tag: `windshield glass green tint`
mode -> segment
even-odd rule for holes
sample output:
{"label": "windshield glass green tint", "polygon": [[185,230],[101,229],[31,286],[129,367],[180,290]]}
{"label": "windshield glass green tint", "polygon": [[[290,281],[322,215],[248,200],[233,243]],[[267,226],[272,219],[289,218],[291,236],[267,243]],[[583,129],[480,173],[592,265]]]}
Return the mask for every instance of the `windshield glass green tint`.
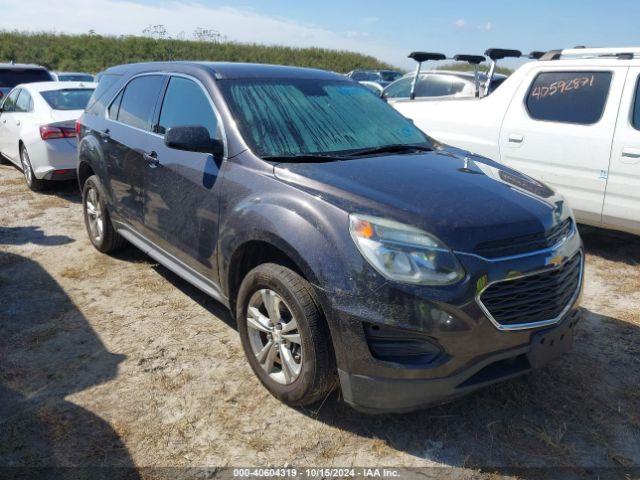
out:
{"label": "windshield glass green tint", "polygon": [[309,79],[252,79],[226,80],[219,82],[239,128],[245,140],[256,154],[262,156],[276,156],[306,154],[346,153],[366,148],[374,148],[392,144],[429,144],[427,137],[410,122],[391,107],[358,84],[346,81]]}

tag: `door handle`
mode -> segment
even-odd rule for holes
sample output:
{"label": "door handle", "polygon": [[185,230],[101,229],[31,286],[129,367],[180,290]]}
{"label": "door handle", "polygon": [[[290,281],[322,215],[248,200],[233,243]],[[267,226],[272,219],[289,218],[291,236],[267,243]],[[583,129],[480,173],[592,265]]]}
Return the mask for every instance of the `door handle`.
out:
{"label": "door handle", "polygon": [[104,140],[107,140],[111,138],[110,130],[109,129],[105,129],[104,131],[99,132],[100,137]]}
{"label": "door handle", "polygon": [[522,135],[516,134],[512,134],[508,137],[508,141],[511,143],[522,143],[524,140],[524,136]]}
{"label": "door handle", "polygon": [[150,151],[152,152],[147,152],[143,153],[143,157],[147,162],[150,167],[154,168],[161,164],[157,157],[157,153],[154,151]]}
{"label": "door handle", "polygon": [[6,119],[4,117],[2,120],[2,123],[6,123]]}
{"label": "door handle", "polygon": [[19,120],[16,120],[16,124],[18,127],[21,123]]}
{"label": "door handle", "polygon": [[624,157],[632,159],[640,159],[640,149],[636,148],[627,147],[622,149],[622,157]]}

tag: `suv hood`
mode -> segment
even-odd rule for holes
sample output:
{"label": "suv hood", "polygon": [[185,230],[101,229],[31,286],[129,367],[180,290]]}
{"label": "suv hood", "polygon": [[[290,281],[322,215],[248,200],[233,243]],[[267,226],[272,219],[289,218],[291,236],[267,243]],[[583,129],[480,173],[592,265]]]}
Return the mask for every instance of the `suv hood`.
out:
{"label": "suv hood", "polygon": [[572,214],[562,198],[545,185],[523,174],[492,161],[463,151],[448,147],[443,149],[415,154],[384,155],[321,163],[282,163],[275,166],[275,177],[318,196],[350,213],[364,213],[392,219],[415,226],[435,235],[455,251],[472,252],[479,243],[494,240],[501,240],[543,232]]}

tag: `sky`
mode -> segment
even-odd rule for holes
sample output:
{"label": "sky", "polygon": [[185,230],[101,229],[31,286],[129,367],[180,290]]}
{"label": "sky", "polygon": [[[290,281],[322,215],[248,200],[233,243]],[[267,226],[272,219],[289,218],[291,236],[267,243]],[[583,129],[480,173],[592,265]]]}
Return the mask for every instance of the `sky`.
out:
{"label": "sky", "polygon": [[[170,36],[190,38],[195,28],[215,29],[230,40],[301,47],[312,46],[349,50],[372,55],[395,66],[408,69],[413,67],[413,62],[405,57],[414,50],[441,52],[449,56],[459,53],[482,54],[488,47],[513,48],[526,52],[583,45],[592,46],[639,46],[640,0],[537,0],[533,1],[457,0],[356,0],[204,0],[182,1],[120,0],[62,0],[58,1],[0,0],[0,30],[54,31],[60,33],[86,33],[91,30],[104,35],[141,35],[147,25],[163,24]],[[518,62],[510,61],[507,66],[517,66]]]}

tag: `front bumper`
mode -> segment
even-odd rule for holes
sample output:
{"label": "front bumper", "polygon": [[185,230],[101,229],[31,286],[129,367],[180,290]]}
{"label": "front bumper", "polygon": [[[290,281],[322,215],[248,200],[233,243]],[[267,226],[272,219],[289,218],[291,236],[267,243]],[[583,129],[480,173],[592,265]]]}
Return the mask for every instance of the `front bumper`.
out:
{"label": "front bumper", "polygon": [[[527,328],[499,329],[478,302],[478,295],[491,283],[517,278],[545,268],[552,268],[559,260],[572,258],[582,250],[580,237],[577,233],[551,251],[542,251],[507,259],[489,260],[473,255],[458,255],[467,273],[466,279],[458,284],[442,288],[432,288],[371,281],[372,276],[359,275],[367,280],[365,288],[356,288],[349,292],[321,291],[321,301],[330,323],[342,390],[345,401],[358,409],[369,412],[402,412],[448,401],[489,384],[517,376],[543,365],[570,348],[573,329],[578,319],[581,284],[581,277],[577,291],[562,314],[551,322],[530,323]],[[557,334],[562,340],[552,342],[556,347],[542,353],[536,342],[540,335]],[[396,355],[406,345],[414,356]],[[372,331],[377,331],[381,340]]]}
{"label": "front bumper", "polygon": [[492,384],[519,376],[544,365],[572,349],[573,331],[580,318],[580,312],[576,309],[567,315],[560,325],[537,332],[528,345],[489,355],[464,369],[448,377],[428,379],[393,379],[349,373],[339,369],[339,375],[344,401],[356,409],[368,413],[401,413],[447,402]]}

